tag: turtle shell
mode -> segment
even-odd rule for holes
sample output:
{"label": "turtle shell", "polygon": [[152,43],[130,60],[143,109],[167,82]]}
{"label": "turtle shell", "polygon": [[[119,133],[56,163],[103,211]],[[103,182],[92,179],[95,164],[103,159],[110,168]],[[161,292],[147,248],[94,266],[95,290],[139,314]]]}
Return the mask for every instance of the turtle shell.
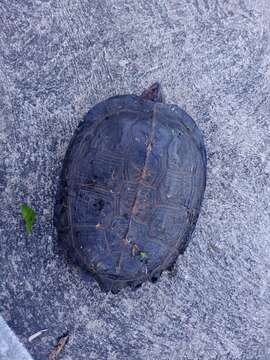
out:
{"label": "turtle shell", "polygon": [[137,96],[125,95],[110,98],[92,108],[85,116],[75,133],[67,150],[60,179],[55,208],[55,222],[60,240],[64,247],[77,263],[92,274],[104,290],[116,292],[126,286],[137,287],[149,279],[153,281],[158,279],[162,271],[170,268],[178,257],[186,249],[198,217],[206,183],[206,155],[202,134],[190,116],[177,106],[143,99]]}

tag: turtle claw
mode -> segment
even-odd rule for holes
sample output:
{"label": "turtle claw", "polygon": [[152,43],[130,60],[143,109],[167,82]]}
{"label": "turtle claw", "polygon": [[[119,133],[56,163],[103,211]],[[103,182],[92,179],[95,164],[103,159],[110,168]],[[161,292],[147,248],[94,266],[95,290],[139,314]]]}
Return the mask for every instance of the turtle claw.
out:
{"label": "turtle claw", "polygon": [[152,274],[150,280],[152,283],[156,283],[159,279],[161,275],[161,272],[160,271],[156,271],[156,272]]}

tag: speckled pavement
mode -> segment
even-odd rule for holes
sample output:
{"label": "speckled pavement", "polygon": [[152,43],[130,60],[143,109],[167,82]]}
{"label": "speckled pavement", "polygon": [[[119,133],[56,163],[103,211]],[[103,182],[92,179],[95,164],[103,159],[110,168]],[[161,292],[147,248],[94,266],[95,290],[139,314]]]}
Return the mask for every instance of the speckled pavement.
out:
{"label": "speckled pavement", "polygon": [[[0,0],[0,269],[0,309],[2,315],[36,360],[45,360],[58,337],[68,330],[71,338],[59,358],[66,360],[127,360],[270,360],[270,204],[270,4],[269,0],[151,0],[147,1],[113,0]],[[203,207],[193,238],[187,251],[177,262],[175,274],[164,273],[157,284],[146,284],[135,292],[127,289],[116,295],[102,293],[95,281],[85,281],[78,269],[67,263],[56,243],[56,236],[52,221],[55,191],[63,157],[73,132],[87,110],[98,101],[120,93],[137,93],[156,80],[161,81],[167,102],[179,104],[192,116],[203,131],[208,152],[208,180]],[[19,209],[20,202],[26,202],[36,210],[38,219],[30,236],[25,235]],[[34,333],[46,328],[47,332],[30,343],[26,340]]]}

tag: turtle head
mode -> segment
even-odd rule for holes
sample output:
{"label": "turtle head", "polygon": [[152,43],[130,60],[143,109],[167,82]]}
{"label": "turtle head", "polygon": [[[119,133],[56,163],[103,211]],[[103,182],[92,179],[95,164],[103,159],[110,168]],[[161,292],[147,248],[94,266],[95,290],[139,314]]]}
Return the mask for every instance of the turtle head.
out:
{"label": "turtle head", "polygon": [[143,92],[140,97],[145,100],[148,100],[156,102],[164,102],[164,98],[161,90],[161,86],[159,82],[155,82],[155,83],[145,90]]}

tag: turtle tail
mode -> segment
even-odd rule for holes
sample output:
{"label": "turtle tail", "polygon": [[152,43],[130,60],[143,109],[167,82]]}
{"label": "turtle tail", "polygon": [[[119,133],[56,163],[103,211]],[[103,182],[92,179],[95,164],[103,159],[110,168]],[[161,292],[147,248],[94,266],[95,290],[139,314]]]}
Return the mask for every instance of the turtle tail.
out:
{"label": "turtle tail", "polygon": [[164,102],[164,98],[161,90],[161,86],[159,82],[155,82],[155,83],[145,90],[143,92],[140,97],[145,100],[148,100],[156,102]]}

